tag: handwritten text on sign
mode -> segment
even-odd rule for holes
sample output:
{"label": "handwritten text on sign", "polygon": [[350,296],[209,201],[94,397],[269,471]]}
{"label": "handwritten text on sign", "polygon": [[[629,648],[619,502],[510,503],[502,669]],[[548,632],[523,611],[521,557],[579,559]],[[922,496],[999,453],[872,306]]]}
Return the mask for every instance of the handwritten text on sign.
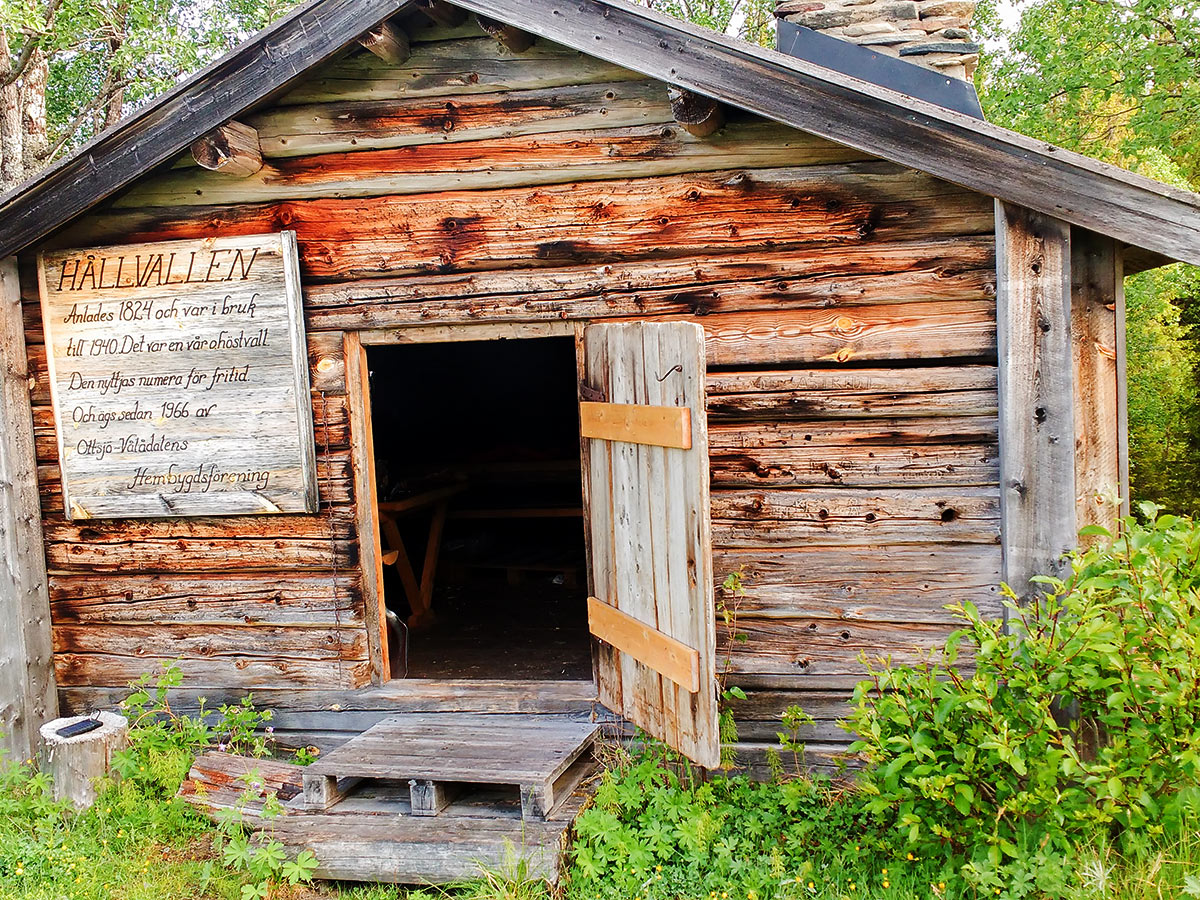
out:
{"label": "handwritten text on sign", "polygon": [[294,233],[46,252],[39,259],[39,280],[60,454],[65,507],[71,519],[316,512],[315,458],[307,361]]}

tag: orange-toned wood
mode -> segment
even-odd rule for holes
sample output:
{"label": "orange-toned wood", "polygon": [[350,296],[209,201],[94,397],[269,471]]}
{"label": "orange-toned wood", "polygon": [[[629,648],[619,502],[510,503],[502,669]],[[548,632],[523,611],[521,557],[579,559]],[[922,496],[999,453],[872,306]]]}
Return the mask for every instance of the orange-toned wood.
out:
{"label": "orange-toned wood", "polygon": [[700,690],[700,659],[698,651],[594,597],[588,597],[589,627],[592,634],[678,684],[693,694]]}
{"label": "orange-toned wood", "polygon": [[580,403],[580,426],[583,437],[684,449],[690,449],[692,445],[690,408],[684,407],[655,406],[638,404],[622,404],[584,401]]}

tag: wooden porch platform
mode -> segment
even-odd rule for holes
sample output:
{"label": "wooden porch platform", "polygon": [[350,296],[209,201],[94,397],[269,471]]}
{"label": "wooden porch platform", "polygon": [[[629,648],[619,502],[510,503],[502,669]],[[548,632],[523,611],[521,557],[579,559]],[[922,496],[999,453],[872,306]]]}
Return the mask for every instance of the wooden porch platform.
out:
{"label": "wooden porch platform", "polygon": [[[555,882],[566,835],[587,794],[581,786],[595,769],[591,749],[598,726],[555,716],[420,714],[389,717],[309,767],[211,752],[198,759],[179,794],[210,815],[219,809],[241,805],[247,821],[253,823],[267,795],[273,793],[285,804],[286,814],[263,823],[293,855],[310,848],[321,862],[316,874],[321,879],[436,884],[479,877],[485,869],[502,871],[524,859],[529,874]],[[247,806],[241,799],[251,778],[260,780],[256,800]]]}

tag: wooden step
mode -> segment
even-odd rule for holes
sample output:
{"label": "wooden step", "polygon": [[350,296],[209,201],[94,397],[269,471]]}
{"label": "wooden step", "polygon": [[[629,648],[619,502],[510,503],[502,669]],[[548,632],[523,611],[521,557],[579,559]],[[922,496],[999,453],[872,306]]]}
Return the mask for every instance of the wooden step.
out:
{"label": "wooden step", "polygon": [[[511,870],[520,859],[528,877],[543,877],[552,883],[558,878],[561,851],[570,826],[585,801],[588,776],[597,770],[590,754],[583,754],[555,781],[556,806],[546,818],[525,816],[518,793],[504,784],[468,786],[435,818],[413,816],[407,780],[361,779],[346,785],[345,797],[327,810],[309,810],[300,789],[305,768],[292,764],[212,752],[197,759],[179,795],[208,816],[219,819],[225,809],[238,809],[248,827],[266,829],[293,858],[306,849],[314,852],[319,864],[315,874],[320,879],[426,884],[442,884],[480,877],[484,873]],[[284,801],[284,814],[263,818],[263,808],[270,794]],[[248,777],[263,788],[248,791]]]}
{"label": "wooden step", "polygon": [[462,785],[507,785],[518,790],[524,816],[543,818],[550,816],[575,787],[569,776],[573,763],[591,748],[599,725],[558,716],[435,714],[401,714],[385,719],[307,768],[303,776],[305,802],[310,810],[329,810],[364,780],[386,780],[408,782],[412,816],[431,816],[441,814],[462,791]]}

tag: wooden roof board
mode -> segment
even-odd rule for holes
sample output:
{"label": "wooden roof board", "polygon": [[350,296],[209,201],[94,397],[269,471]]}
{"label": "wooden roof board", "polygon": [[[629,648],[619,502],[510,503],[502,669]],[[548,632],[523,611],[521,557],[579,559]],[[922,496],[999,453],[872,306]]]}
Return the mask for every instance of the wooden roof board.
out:
{"label": "wooden roof board", "polygon": [[[1200,197],[956,112],[807,62],[693,26],[621,0],[457,0],[457,5],[578,50],[842,144],[920,170],[975,191],[1032,209],[1173,259],[1200,264]],[[0,198],[0,217],[11,224],[0,238],[0,258],[25,248],[187,147],[192,141],[260,101],[337,52],[367,28],[410,5],[411,0],[312,0],[26,185]]]}

